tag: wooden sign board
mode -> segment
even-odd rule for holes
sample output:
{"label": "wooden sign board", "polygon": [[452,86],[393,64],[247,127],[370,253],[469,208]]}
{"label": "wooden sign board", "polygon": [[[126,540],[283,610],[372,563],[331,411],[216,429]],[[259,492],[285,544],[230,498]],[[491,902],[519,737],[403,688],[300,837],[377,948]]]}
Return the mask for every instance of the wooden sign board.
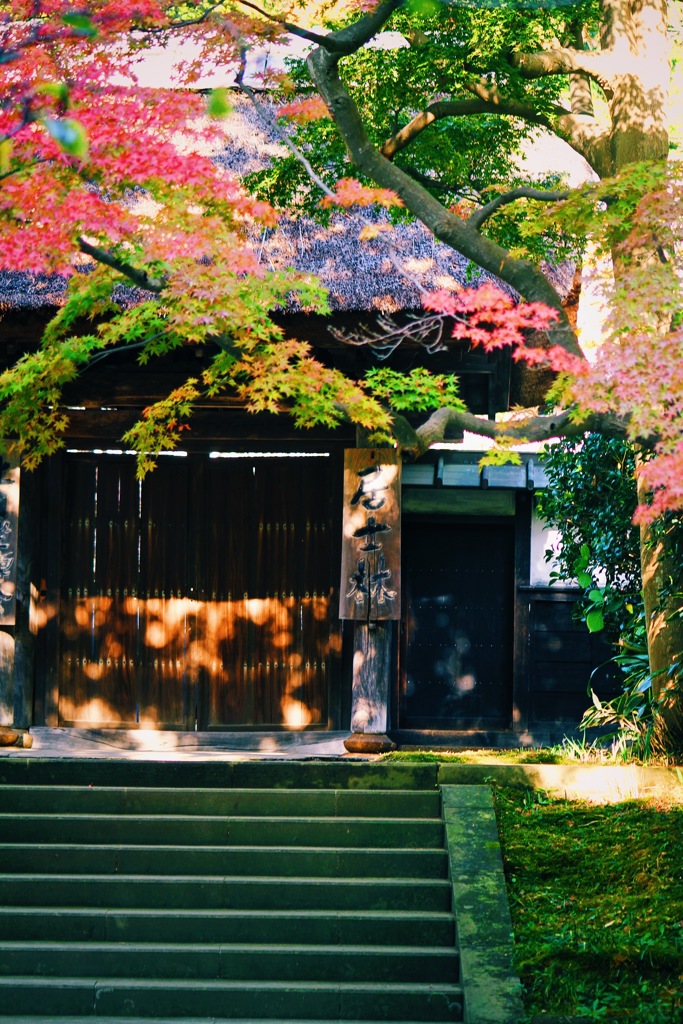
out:
{"label": "wooden sign board", "polygon": [[0,455],[0,626],[15,625],[16,606],[17,545],[19,501],[19,467],[17,458],[6,459]]}
{"label": "wooden sign board", "polygon": [[397,452],[390,448],[346,449],[344,463],[344,493],[342,559],[340,598],[340,618],[362,621],[395,620],[401,617],[400,577],[401,571],[401,548],[400,487],[401,463]]}

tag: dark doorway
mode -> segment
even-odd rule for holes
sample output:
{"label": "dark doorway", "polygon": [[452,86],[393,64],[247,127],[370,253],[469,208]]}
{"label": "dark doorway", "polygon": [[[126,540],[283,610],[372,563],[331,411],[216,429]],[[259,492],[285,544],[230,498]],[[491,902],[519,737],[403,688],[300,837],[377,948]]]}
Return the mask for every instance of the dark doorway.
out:
{"label": "dark doorway", "polygon": [[340,643],[336,595],[331,584],[338,574],[339,467],[334,453],[230,453],[161,458],[157,469],[140,483],[133,456],[74,452],[65,458],[59,644],[59,723],[63,726],[199,729],[328,727],[335,715],[330,701],[330,684],[338,667]]}
{"label": "dark doorway", "polygon": [[510,729],[512,717],[514,570],[514,524],[510,522],[438,522],[427,518],[403,521],[403,571],[405,602],[405,629],[403,634],[400,711],[400,728],[434,730]]}

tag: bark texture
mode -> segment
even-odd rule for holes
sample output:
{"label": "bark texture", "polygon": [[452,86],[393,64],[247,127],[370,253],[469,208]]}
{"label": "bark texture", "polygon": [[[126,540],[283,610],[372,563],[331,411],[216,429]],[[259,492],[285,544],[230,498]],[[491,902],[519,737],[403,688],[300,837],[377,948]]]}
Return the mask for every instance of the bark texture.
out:
{"label": "bark texture", "polygon": [[[655,726],[655,742],[658,753],[683,753],[683,707],[680,690],[681,676],[679,666],[683,653],[683,617],[680,613],[680,589],[681,567],[674,544],[673,531],[661,532],[643,525],[640,533],[641,569],[648,642],[648,652],[653,694],[660,704],[661,712]],[[639,499],[644,502],[646,495],[639,492]]]}

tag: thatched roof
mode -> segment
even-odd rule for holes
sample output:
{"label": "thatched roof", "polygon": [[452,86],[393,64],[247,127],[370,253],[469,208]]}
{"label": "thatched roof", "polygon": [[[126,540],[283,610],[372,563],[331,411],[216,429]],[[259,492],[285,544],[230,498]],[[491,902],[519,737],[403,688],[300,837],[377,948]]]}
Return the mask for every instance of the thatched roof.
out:
{"label": "thatched roof", "polygon": [[[369,219],[384,219],[384,213],[374,214],[365,209],[360,212],[341,211],[333,216],[328,228],[304,218],[293,221],[282,220],[278,229],[255,233],[252,241],[262,263],[273,270],[291,267],[318,275],[329,291],[331,307],[335,310],[392,312],[420,308],[421,292],[454,288],[485,279],[488,275],[481,273],[467,277],[468,260],[437,240],[418,223],[396,225],[393,230],[368,241],[359,240],[360,231]],[[284,151],[283,144],[267,126],[251,102],[243,96],[235,95],[233,113],[217,124],[215,143],[211,148],[212,159],[237,175],[263,168],[274,155]],[[0,309],[34,309],[60,305],[64,298],[66,283],[62,277],[29,274],[21,272],[0,272]],[[549,275],[562,293],[569,290],[573,268],[554,267]],[[136,301],[137,290],[121,287],[121,299],[124,305]],[[269,109],[269,98],[263,97],[258,101]]]}

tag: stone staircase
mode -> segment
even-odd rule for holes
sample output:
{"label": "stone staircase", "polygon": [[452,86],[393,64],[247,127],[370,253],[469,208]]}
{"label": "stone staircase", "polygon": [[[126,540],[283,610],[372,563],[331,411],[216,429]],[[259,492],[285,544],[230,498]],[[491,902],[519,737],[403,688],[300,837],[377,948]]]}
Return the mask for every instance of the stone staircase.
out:
{"label": "stone staircase", "polygon": [[421,780],[419,766],[360,766],[347,763],[173,763],[89,760],[44,762],[24,759],[0,762],[0,1018],[7,1024],[70,1024],[88,1017],[101,1021],[246,1022],[437,1022],[466,1020],[440,797],[432,776]]}

